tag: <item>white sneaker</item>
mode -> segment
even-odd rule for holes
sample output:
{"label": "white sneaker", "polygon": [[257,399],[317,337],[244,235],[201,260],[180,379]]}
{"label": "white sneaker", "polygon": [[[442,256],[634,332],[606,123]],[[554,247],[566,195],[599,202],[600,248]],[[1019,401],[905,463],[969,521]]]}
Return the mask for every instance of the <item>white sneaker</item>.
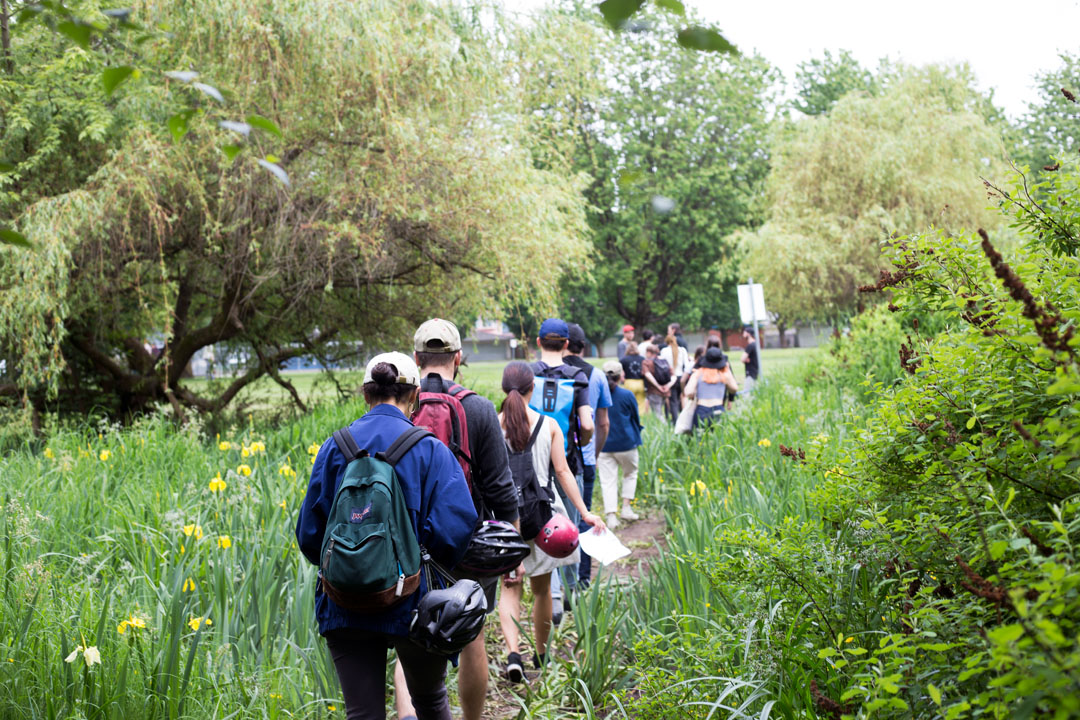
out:
{"label": "white sneaker", "polygon": [[620,524],[617,517],[615,513],[607,513],[605,523],[609,529],[613,529],[617,528]]}
{"label": "white sneaker", "polygon": [[640,517],[632,508],[628,507],[624,507],[621,512],[621,518],[625,520],[632,521],[640,519]]}

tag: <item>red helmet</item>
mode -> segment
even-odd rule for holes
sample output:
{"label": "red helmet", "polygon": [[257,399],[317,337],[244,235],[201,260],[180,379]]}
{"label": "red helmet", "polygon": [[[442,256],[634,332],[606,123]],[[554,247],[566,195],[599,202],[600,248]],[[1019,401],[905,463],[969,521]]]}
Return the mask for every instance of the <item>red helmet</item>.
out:
{"label": "red helmet", "polygon": [[564,514],[554,514],[551,518],[543,527],[535,539],[537,547],[547,554],[555,558],[565,558],[572,554],[579,546],[579,531]]}

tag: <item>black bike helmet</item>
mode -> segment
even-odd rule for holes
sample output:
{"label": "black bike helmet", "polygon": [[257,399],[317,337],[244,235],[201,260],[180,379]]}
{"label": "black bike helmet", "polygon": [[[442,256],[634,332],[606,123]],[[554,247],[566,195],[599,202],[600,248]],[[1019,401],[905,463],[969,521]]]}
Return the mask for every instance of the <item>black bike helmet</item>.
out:
{"label": "black bike helmet", "polygon": [[432,652],[444,655],[451,655],[460,651],[477,637],[482,630],[487,608],[487,601],[482,587],[474,580],[459,580],[449,587],[428,591],[420,601],[410,624],[410,639]]}
{"label": "black bike helmet", "polygon": [[530,554],[530,547],[515,528],[509,522],[494,520],[484,521],[474,533],[464,556],[456,567],[459,570],[480,577],[489,577],[503,574],[516,568],[524,558]]}

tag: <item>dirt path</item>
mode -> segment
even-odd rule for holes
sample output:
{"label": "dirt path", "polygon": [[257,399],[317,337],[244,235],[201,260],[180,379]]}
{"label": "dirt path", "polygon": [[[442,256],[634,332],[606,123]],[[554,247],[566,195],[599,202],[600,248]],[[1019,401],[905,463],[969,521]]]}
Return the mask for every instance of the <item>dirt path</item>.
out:
{"label": "dirt path", "polygon": [[[615,531],[619,539],[632,551],[631,555],[601,569],[594,563],[592,574],[594,583],[602,572],[604,576],[613,575],[616,580],[629,581],[648,571],[650,562],[658,555],[657,542],[663,543],[666,527],[659,509],[651,508],[649,514],[634,522],[623,521]],[[521,709],[521,701],[527,694],[526,686],[513,684],[502,677],[502,666],[505,661],[506,653],[499,627],[498,617],[496,612],[490,616],[485,626],[488,653],[492,666],[484,715],[485,720],[506,720],[516,717]],[[522,608],[523,630],[531,637],[530,599],[526,597]],[[531,682],[535,680],[537,673],[529,664],[526,673]],[[531,653],[524,653],[526,664],[530,663]],[[570,648],[564,644],[559,653],[569,652]]]}

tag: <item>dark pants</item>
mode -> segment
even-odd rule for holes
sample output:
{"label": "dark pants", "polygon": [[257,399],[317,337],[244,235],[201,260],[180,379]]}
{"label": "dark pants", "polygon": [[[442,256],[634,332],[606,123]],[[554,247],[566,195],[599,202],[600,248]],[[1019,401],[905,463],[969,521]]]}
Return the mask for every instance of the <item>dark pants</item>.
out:
{"label": "dark pants", "polygon": [[352,629],[340,629],[328,632],[325,637],[339,677],[344,697],[347,720],[385,720],[387,651],[392,645],[397,651],[418,720],[452,720],[445,683],[447,658],[429,653],[405,638]]}
{"label": "dark pants", "polygon": [[[585,465],[583,475],[583,483],[582,496],[585,507],[591,510],[591,505],[596,474],[596,465]],[[587,554],[581,551],[581,557],[578,569],[578,574],[579,580],[587,584],[591,576],[591,557]],[[581,519],[578,524],[579,532],[585,532],[592,527]]]}
{"label": "dark pants", "polygon": [[724,411],[723,405],[711,407],[707,407],[699,405],[696,409],[693,421],[693,427],[694,429],[707,427],[713,423]]}

